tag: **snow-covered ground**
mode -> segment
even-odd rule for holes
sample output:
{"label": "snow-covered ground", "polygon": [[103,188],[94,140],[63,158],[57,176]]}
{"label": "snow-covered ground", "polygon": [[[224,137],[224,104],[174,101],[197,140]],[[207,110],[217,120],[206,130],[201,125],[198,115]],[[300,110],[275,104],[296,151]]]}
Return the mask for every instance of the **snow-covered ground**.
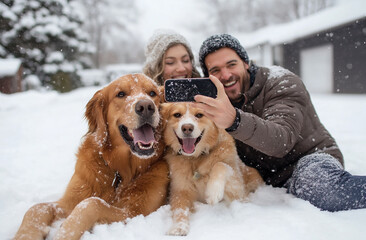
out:
{"label": "snow-covered ground", "polygon": [[[0,239],[9,239],[13,236],[20,224],[24,214],[29,207],[36,203],[56,200],[60,198],[73,172],[75,161],[75,153],[82,137],[86,133],[87,124],[83,117],[86,103],[98,88],[93,87],[76,90],[65,95],[54,92],[38,92],[32,91],[10,95],[0,94]],[[289,240],[298,239],[327,239],[338,240],[349,239],[356,240],[366,239],[366,209],[333,213],[321,211],[304,201],[287,194],[284,189],[263,186],[255,193],[251,195],[249,203],[234,202],[229,207],[222,203],[215,206],[197,204],[197,212],[191,216],[191,227],[189,235],[183,239],[233,239],[273,239]],[[346,169],[353,174],[366,175],[366,95],[313,95],[313,100],[321,119],[336,139],[345,156]],[[139,216],[132,219],[125,225],[121,223],[114,223],[110,225],[99,225],[83,235],[83,240],[106,239],[176,239],[178,238],[164,235],[171,225],[169,206],[164,206],[147,217]]]}

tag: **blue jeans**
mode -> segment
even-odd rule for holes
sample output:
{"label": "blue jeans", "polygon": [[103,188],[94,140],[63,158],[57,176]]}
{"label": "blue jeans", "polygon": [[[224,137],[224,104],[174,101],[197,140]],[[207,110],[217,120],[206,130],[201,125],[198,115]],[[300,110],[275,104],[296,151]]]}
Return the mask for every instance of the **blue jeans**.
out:
{"label": "blue jeans", "polygon": [[344,170],[341,164],[331,155],[323,153],[313,153],[300,159],[295,168],[292,176],[286,183],[287,192],[292,194],[299,198],[308,201],[315,206],[323,210],[332,211],[330,212],[345,210],[364,208],[366,208],[366,176],[354,176]]}

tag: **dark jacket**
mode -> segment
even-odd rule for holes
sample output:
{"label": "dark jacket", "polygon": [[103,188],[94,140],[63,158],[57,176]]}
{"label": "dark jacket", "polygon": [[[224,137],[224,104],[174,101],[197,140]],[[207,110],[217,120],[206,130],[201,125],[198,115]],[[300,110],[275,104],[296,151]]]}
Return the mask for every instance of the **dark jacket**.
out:
{"label": "dark jacket", "polygon": [[258,68],[253,86],[245,93],[245,102],[240,113],[241,120],[238,129],[230,133],[236,140],[238,153],[245,164],[249,166],[254,167],[259,171],[266,183],[275,186],[282,186],[291,177],[294,167],[299,159],[304,156],[316,152],[322,152],[327,153],[333,156],[343,164],[343,156],[334,139],[321,123],[311,101],[309,94],[300,78],[289,71],[277,66],[268,68],[262,67]]}

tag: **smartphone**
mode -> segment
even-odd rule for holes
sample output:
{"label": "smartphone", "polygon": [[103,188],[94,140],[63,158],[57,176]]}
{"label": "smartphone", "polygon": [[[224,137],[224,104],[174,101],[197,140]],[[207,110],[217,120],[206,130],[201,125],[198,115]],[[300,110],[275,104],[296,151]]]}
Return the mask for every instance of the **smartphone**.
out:
{"label": "smartphone", "polygon": [[217,97],[217,89],[216,87],[209,78],[186,78],[184,79],[167,79],[164,83],[164,93],[166,102],[194,102],[194,95],[203,95],[215,98]]}

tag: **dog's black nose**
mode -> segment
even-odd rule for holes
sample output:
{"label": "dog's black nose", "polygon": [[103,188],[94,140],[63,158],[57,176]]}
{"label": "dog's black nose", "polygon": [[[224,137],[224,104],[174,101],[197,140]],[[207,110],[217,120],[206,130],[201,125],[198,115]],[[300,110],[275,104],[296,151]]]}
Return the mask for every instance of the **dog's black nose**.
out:
{"label": "dog's black nose", "polygon": [[147,100],[145,99],[137,102],[135,106],[135,112],[139,115],[144,118],[149,117],[150,117],[154,114],[155,110],[155,108],[154,104],[151,100]]}
{"label": "dog's black nose", "polygon": [[181,128],[182,132],[186,135],[188,135],[192,133],[194,129],[194,126],[191,124],[183,124]]}

